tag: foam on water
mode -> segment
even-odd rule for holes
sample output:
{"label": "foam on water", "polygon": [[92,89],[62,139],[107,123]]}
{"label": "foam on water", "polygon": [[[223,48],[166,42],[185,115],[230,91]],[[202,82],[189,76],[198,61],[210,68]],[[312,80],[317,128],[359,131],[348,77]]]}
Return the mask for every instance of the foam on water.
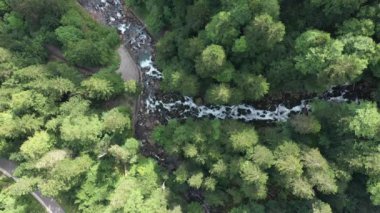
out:
{"label": "foam on water", "polygon": [[247,122],[256,120],[267,121],[286,121],[291,113],[300,113],[303,109],[308,110],[310,109],[310,105],[306,104],[306,101],[302,101],[300,104],[289,109],[283,105],[278,105],[274,111],[257,109],[253,106],[243,104],[239,105],[233,105],[229,106],[225,105],[214,106],[198,105],[194,103],[193,99],[189,97],[185,97],[183,101],[180,100],[172,102],[166,103],[160,100],[157,100],[150,96],[146,101],[147,109],[148,113],[165,110],[166,112],[176,111],[180,113],[181,117],[199,117],[197,118],[208,117],[222,119],[235,119],[242,120]]}
{"label": "foam on water", "polygon": [[346,98],[344,98],[344,96],[347,92],[347,90],[344,90],[341,94],[341,95],[335,97],[331,97],[327,99],[330,101],[337,102],[345,102],[350,101]]}
{"label": "foam on water", "polygon": [[[177,118],[196,117],[200,118],[204,117],[208,117],[220,119],[239,119],[247,122],[256,120],[269,121],[286,121],[292,113],[299,113],[304,110],[310,110],[310,105],[307,104],[307,101],[302,101],[299,105],[289,108],[281,104],[276,107],[273,111],[267,110],[257,109],[253,106],[244,104],[227,106],[227,105],[212,106],[200,105],[196,104],[191,97],[185,97],[181,100],[166,103],[161,100],[157,100],[154,94],[154,90],[149,90],[149,96],[145,101],[147,113],[157,112],[166,112],[163,114],[175,114],[173,118]],[[97,5],[97,8],[103,11],[107,10],[106,15],[107,20],[110,20],[109,25],[113,26],[118,29],[130,46],[132,51],[134,50],[146,53],[150,55],[147,60],[140,61],[139,65],[141,69],[145,71],[145,75],[151,78],[159,80],[163,79],[163,75],[155,66],[152,58],[153,50],[150,36],[145,32],[143,27],[124,19],[125,13],[120,1],[121,0],[113,0],[113,4],[105,0],[101,0],[102,5]],[[329,101],[338,102],[344,102],[349,100],[343,97],[347,91],[337,94],[336,95],[332,89],[325,93],[324,99]],[[172,118],[167,115],[167,119]]]}
{"label": "foam on water", "polygon": [[125,34],[125,33],[127,29],[127,28],[126,24],[121,24],[118,26],[118,30],[119,30],[121,34]]}
{"label": "foam on water", "polygon": [[150,76],[157,79],[162,79],[163,77],[162,73],[154,66],[152,59],[152,57],[149,57],[149,58],[140,62],[140,67],[143,69],[147,69],[146,75]]}

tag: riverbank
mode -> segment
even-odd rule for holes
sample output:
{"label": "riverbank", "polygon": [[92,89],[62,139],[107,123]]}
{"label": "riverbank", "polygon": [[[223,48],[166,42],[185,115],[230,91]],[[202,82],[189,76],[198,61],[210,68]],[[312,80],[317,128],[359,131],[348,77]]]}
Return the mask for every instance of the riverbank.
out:
{"label": "riverbank", "polygon": [[121,67],[128,68],[132,68],[134,71],[126,71],[125,76],[138,70],[139,72],[139,82],[143,89],[135,104],[135,111],[133,116],[134,123],[135,137],[141,141],[143,145],[141,151],[143,155],[152,157],[166,167],[172,168],[172,163],[165,162],[167,158],[161,148],[157,147],[151,139],[151,135],[156,126],[166,121],[160,113],[151,113],[147,108],[146,100],[149,100],[150,97],[155,97],[159,91],[159,82],[154,74],[150,74],[151,67],[141,66],[142,63],[154,57],[154,45],[151,37],[139,19],[132,13],[118,0],[109,0],[111,1],[99,0],[92,1],[84,0],[78,2],[98,21],[118,29],[124,46],[129,54],[120,55],[122,58]]}
{"label": "riverbank", "polygon": [[154,147],[154,143],[151,139],[151,133],[157,125],[164,124],[170,119],[185,119],[191,117],[195,118],[228,119],[240,120],[246,122],[263,122],[286,121],[291,114],[302,113],[307,112],[310,108],[309,102],[315,99],[320,99],[334,102],[357,101],[363,99],[369,99],[374,86],[364,81],[357,84],[351,85],[338,86],[331,89],[319,96],[315,94],[289,94],[285,93],[281,95],[272,97],[267,97],[259,101],[247,104],[234,105],[228,106],[221,105],[217,106],[203,105],[196,102],[190,97],[185,97],[175,94],[163,94],[160,90],[159,83],[162,78],[162,74],[155,66],[154,60],[155,52],[153,39],[147,31],[144,23],[131,12],[125,6],[120,0],[97,0],[93,1],[81,0],[82,6],[102,22],[119,30],[124,45],[127,49],[133,59],[130,63],[136,64],[140,74],[140,83],[144,87],[135,108],[137,110],[135,128],[135,136],[144,143],[143,154],[155,157],[159,162],[163,162],[165,158],[161,149]]}

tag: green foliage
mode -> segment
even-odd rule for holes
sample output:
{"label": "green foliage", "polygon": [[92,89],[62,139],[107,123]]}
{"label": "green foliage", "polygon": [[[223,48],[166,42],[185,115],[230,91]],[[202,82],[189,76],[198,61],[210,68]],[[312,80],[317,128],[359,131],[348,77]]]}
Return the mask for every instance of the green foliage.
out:
{"label": "green foliage", "polygon": [[238,30],[236,28],[236,24],[232,18],[231,13],[223,11],[220,12],[212,17],[211,21],[207,24],[205,29],[208,40],[212,43],[216,44],[220,44],[227,47],[231,46],[233,41],[236,39],[239,34]]}
{"label": "green foliage", "polygon": [[35,188],[38,182],[38,180],[37,179],[29,178],[22,178],[8,188],[7,189],[7,193],[8,193],[13,196],[19,196],[26,195],[34,191]]}
{"label": "green foliage", "polygon": [[189,74],[184,71],[180,69],[174,69],[168,68],[163,71],[163,73],[164,79],[161,85],[162,89],[167,92],[172,91],[179,92],[184,95],[190,96],[194,96],[198,94],[199,86],[198,79],[193,75]]}
{"label": "green foliage", "polygon": [[190,186],[194,188],[199,189],[201,187],[203,180],[203,173],[199,172],[200,173],[197,173],[191,176],[187,181],[189,185]]}
{"label": "green foliage", "polygon": [[105,211],[105,205],[107,202],[107,198],[111,192],[111,188],[115,183],[116,177],[114,173],[107,173],[104,171],[113,171],[110,164],[108,163],[98,163],[91,167],[89,171],[86,176],[85,180],[76,196],[76,201],[79,205],[78,209],[82,212]]}
{"label": "green foliage", "polygon": [[374,35],[375,31],[375,26],[372,20],[370,19],[358,19],[355,18],[351,19],[344,21],[338,32],[341,35],[347,35],[351,34],[355,36],[366,36],[370,37]]}
{"label": "green foliage", "polygon": [[103,129],[102,123],[97,116],[85,116],[81,116],[71,117],[67,117],[63,119],[62,124],[60,128],[61,136],[62,140],[66,141],[70,147],[82,146],[83,147],[88,147],[98,142],[100,134]]}
{"label": "green foliage", "polygon": [[[158,128],[154,134],[156,141],[164,146],[164,148],[179,157],[184,159],[184,161],[175,172],[175,183],[181,184],[185,184],[189,187],[205,190],[208,195],[207,200],[214,205],[220,205],[220,189],[228,192],[234,190],[243,197],[257,200],[265,198],[268,176],[263,169],[269,168],[273,161],[273,156],[265,146],[257,145],[258,141],[258,136],[255,130],[248,126],[234,122],[224,122],[204,120],[200,121],[187,120],[183,126],[174,121],[169,122],[168,126]],[[257,153],[252,154],[250,150],[255,150],[257,147],[257,151],[266,150],[266,156],[265,162],[260,161],[259,156],[262,153]],[[226,199],[231,199],[235,196],[231,193],[230,195],[224,194]],[[243,157],[246,152],[247,156]]]}
{"label": "green foliage", "polygon": [[[30,212],[43,212],[44,208],[30,195],[25,194],[25,195],[18,196],[19,193],[22,193],[22,190],[28,190],[28,185],[33,185],[34,180],[22,178],[20,181],[22,183],[18,183],[11,185],[13,180],[8,179],[1,175],[0,180],[0,184],[1,188],[0,195],[0,202],[1,212],[13,212],[17,213]],[[15,195],[12,195],[14,191]]]}
{"label": "green foliage", "polygon": [[[178,92],[184,95],[196,96],[210,104],[230,104],[261,100],[266,94],[278,93],[279,97],[290,90],[295,97],[301,93],[320,93],[335,85],[350,83],[368,79],[371,73],[377,75],[378,55],[378,19],[376,5],[371,1],[338,1],[310,0],[302,2],[292,1],[239,0],[235,1],[223,0],[219,2],[206,0],[190,1],[134,1],[127,2],[140,11],[155,35],[165,35],[158,38],[157,62],[164,72],[162,87],[165,92]],[[379,173],[376,167],[378,160],[377,141],[377,107],[353,104],[341,104],[316,101],[312,105],[312,112],[307,115],[294,115],[287,124],[275,124],[253,129],[251,125],[243,125],[232,121],[188,120],[183,122],[169,121],[167,125],[158,127],[153,134],[154,139],[179,165],[167,181],[168,187],[183,194],[201,191],[209,208],[219,207],[227,212],[341,212],[345,211],[356,212],[352,209],[377,209],[370,204],[369,196],[350,192],[351,183],[358,183],[353,174],[363,175],[364,184],[359,185],[366,194],[365,182],[369,178],[367,186],[375,205],[377,201],[376,177]],[[114,195],[115,207],[120,211],[136,210],[146,201],[145,190],[137,189],[129,192],[134,199]],[[191,203],[183,210],[191,212],[203,212],[202,207],[197,203]],[[126,154],[128,149],[114,146],[120,155]],[[131,166],[127,178],[136,174],[136,167]],[[120,191],[119,195],[136,186],[133,179],[131,186]],[[256,204],[257,199],[262,205]]]}
{"label": "green foliage", "polygon": [[266,147],[261,145],[258,145],[254,147],[252,153],[248,152],[248,155],[253,162],[257,164],[260,168],[265,169],[269,168],[273,165],[274,161],[274,157],[272,151],[267,148]]}
{"label": "green foliage", "polygon": [[329,81],[332,85],[336,84],[337,85],[355,81],[362,73],[365,68],[367,68],[368,62],[355,56],[351,55],[348,56],[344,55],[344,56],[337,58],[334,62],[334,64],[332,64],[320,73],[320,78],[325,80],[329,79]]}
{"label": "green foliage", "polygon": [[277,147],[274,153],[277,159],[275,165],[276,169],[280,172],[278,173],[289,176],[289,178],[297,177],[301,176],[302,172],[302,165],[299,158],[300,156],[300,149],[296,143],[288,141]]}
{"label": "green foliage", "polygon": [[217,104],[225,104],[230,103],[232,98],[233,98],[233,94],[231,88],[229,88],[229,86],[222,84],[220,85],[215,85],[209,88],[206,95],[206,100],[208,103]]}
{"label": "green foliage", "polygon": [[285,26],[280,22],[275,22],[271,15],[266,14],[255,17],[254,20],[247,26],[246,30],[245,35],[252,51],[257,52],[268,50],[273,48],[275,44],[282,41],[285,33]]}
{"label": "green foliage", "polygon": [[178,48],[178,52],[182,59],[183,57],[184,59],[194,61],[196,57],[200,55],[205,48],[205,41],[198,37],[193,37],[195,38],[189,38],[185,40],[180,43],[181,46]]}
{"label": "green foliage", "polygon": [[378,131],[380,124],[380,115],[378,111],[377,107],[375,104],[367,103],[362,104],[359,108],[355,110],[355,115],[351,118],[350,118],[348,127],[350,131],[354,133],[357,137],[362,137],[373,138],[378,132]]}
{"label": "green foliage", "polygon": [[125,93],[125,89],[124,82],[120,75],[121,74],[116,73],[115,70],[111,70],[103,69],[105,70],[101,70],[92,76],[94,78],[100,79],[106,81],[108,81],[110,85],[112,88],[112,96],[115,96],[120,95]]}
{"label": "green foliage", "polygon": [[298,55],[294,58],[296,62],[295,67],[312,85],[305,85],[306,89],[312,91],[320,91],[334,85],[347,83],[356,81],[367,67],[375,51],[375,46],[371,38],[362,36],[353,36],[349,34],[343,37],[339,40],[332,39],[328,33],[315,30],[310,30],[297,37],[295,48]]}
{"label": "green foliage", "polygon": [[104,130],[109,133],[122,133],[126,130],[131,128],[131,121],[129,117],[124,113],[119,110],[119,109],[116,108],[104,113],[102,117],[103,123],[103,130]]}
{"label": "green foliage", "polygon": [[168,192],[164,188],[160,188],[159,183],[159,179],[155,171],[156,165],[152,160],[141,159],[140,163],[136,164],[131,173],[127,176],[120,178],[117,184],[115,189],[110,196],[110,204],[108,209],[115,211],[116,210],[122,210],[125,212],[169,212],[167,196],[168,196]]}
{"label": "green foliage", "polygon": [[3,15],[10,10],[10,7],[7,1],[3,0],[1,0],[0,3],[0,16],[4,16]]}
{"label": "green foliage", "polygon": [[344,52],[347,54],[353,54],[364,60],[371,61],[373,56],[376,52],[376,45],[374,41],[374,40],[369,37],[361,36],[346,36],[342,38],[342,40],[345,45]]}
{"label": "green foliage", "polygon": [[332,213],[332,209],[331,209],[330,205],[319,200],[317,200],[313,202],[312,207],[312,212],[315,213]]}
{"label": "green foliage", "polygon": [[202,78],[209,77],[216,77],[224,66],[226,65],[226,55],[222,46],[216,45],[214,44],[207,47],[203,51],[200,58],[198,59],[196,71]]}
{"label": "green foliage", "polygon": [[309,0],[310,4],[314,7],[317,7],[322,8],[323,12],[329,17],[340,16],[346,17],[350,15],[359,9],[361,5],[367,1],[368,0],[347,0],[349,1],[341,0],[334,1],[322,0]]}
{"label": "green foliage", "polygon": [[264,213],[265,211],[265,207],[262,205],[256,203],[252,203],[248,205],[242,205],[238,207],[231,209],[230,213],[246,213],[251,212],[260,213]]}
{"label": "green foliage", "polygon": [[204,211],[202,207],[199,203],[193,202],[191,202],[187,207],[187,212],[192,213],[200,213]]}
{"label": "green foliage", "polygon": [[56,62],[51,62],[47,64],[47,67],[51,74],[52,75],[61,78],[69,80],[77,86],[77,84],[78,86],[81,80],[82,82],[83,77],[80,72],[79,72],[74,68],[64,63]]}
{"label": "green foliage", "polygon": [[68,49],[65,53],[65,57],[71,62],[76,65],[93,66],[104,65],[111,58],[102,58],[101,52],[102,53],[101,47],[98,46],[91,41],[89,40],[81,40],[76,43],[70,43],[68,47],[66,48]]}
{"label": "green foliage", "polygon": [[68,152],[65,150],[51,150],[42,156],[37,162],[35,167],[38,169],[45,169],[52,168],[58,163],[68,157]]}
{"label": "green foliage", "polygon": [[214,85],[209,88],[206,93],[206,101],[207,103],[218,104],[225,104],[229,103],[231,104],[238,103],[243,99],[241,94],[239,90],[234,89],[236,88],[231,88],[227,85],[225,84],[221,84],[219,85]]}
{"label": "green foliage", "polygon": [[21,153],[27,158],[33,159],[37,159],[47,152],[49,151],[53,144],[48,133],[44,132],[36,132],[33,137],[29,137],[28,140],[24,142],[20,148]]}
{"label": "green foliage", "polygon": [[48,58],[48,53],[45,49],[45,45],[57,45],[57,41],[62,45],[65,54],[71,63],[82,66],[101,66],[108,65],[114,53],[112,50],[119,44],[119,39],[116,31],[99,25],[88,15],[82,11],[78,4],[71,0],[59,1],[61,0],[43,0],[39,1],[33,0],[16,0],[5,3],[3,0],[0,4],[0,16],[0,45],[6,47],[15,52],[17,59],[17,63],[22,66],[46,62]]}
{"label": "green foliage", "polygon": [[68,8],[68,1],[52,0],[40,0],[42,1],[34,0],[16,0],[10,2],[10,5],[13,10],[23,15],[25,19],[33,25],[42,26],[52,27],[57,25],[60,17]]}
{"label": "green foliage", "polygon": [[77,65],[91,67],[108,65],[112,59],[114,53],[112,50],[118,45],[119,41],[117,33],[113,30],[94,24],[94,21],[86,14],[76,9],[70,9],[62,16],[60,22],[62,26],[54,30],[58,40],[62,45],[65,51],[65,57],[70,62]]}
{"label": "green foliage", "polygon": [[308,182],[313,185],[316,186],[317,190],[326,194],[332,194],[337,192],[337,187],[334,172],[330,167],[327,161],[321,154],[318,149],[311,149],[305,151],[302,158],[306,174],[308,178]]}
{"label": "green foliage", "polygon": [[258,100],[268,93],[269,89],[269,85],[264,77],[260,75],[258,76],[248,73],[242,73],[238,75],[237,74],[235,81],[240,89],[243,93],[245,98],[243,99],[248,100]]}
{"label": "green foliage", "polygon": [[32,135],[35,131],[39,130],[43,124],[42,118],[38,118],[32,115],[27,115],[20,117],[14,115],[10,112],[2,112],[4,113],[0,113],[0,126],[1,124],[0,132],[0,136],[4,138],[18,138],[23,136],[24,137]]}
{"label": "green foliage", "polygon": [[371,199],[373,203],[373,204],[378,205],[380,204],[380,187],[379,183],[375,181],[371,181],[368,185],[368,190],[371,195]]}
{"label": "green foliage", "polygon": [[319,133],[321,129],[321,125],[317,119],[315,117],[311,116],[300,115],[296,115],[290,120],[290,124],[294,129],[297,133],[304,134],[314,134]]}
{"label": "green foliage", "polygon": [[[48,59],[47,45],[59,46],[71,65],[93,67],[115,64],[114,49],[120,43],[116,31],[99,25],[73,1],[43,0],[0,0],[0,107],[0,156],[10,156],[21,165],[16,172],[20,181],[11,185],[0,180],[0,212],[38,212],[26,197],[32,191],[39,189],[43,194],[65,200],[77,211],[84,212],[220,212],[379,212],[380,197],[379,174],[380,152],[378,148],[380,118],[376,105],[370,101],[355,103],[333,103],[314,100],[309,115],[292,115],[288,123],[243,124],[237,121],[199,120],[170,121],[164,126],[157,127],[152,136],[156,144],[149,140],[142,143],[131,137],[131,119],[123,108],[117,107],[105,112],[102,102],[113,105],[113,98],[124,93],[135,94],[140,91],[136,82],[124,82],[111,66],[85,79],[75,67],[56,62],[43,65]],[[128,0],[128,6],[135,7],[157,39],[157,61],[165,76],[161,84],[163,92],[177,92],[211,104],[239,104],[253,101],[264,107],[280,97],[289,97],[289,103],[301,96],[322,92],[336,85],[359,82],[369,88],[377,84],[379,65],[380,11],[376,1],[360,0],[311,0],[301,1],[257,0],[198,0],[194,1]],[[159,166],[153,158],[140,156],[140,147],[144,155],[148,154],[161,161]],[[268,100],[260,101],[266,95]]]}
{"label": "green foliage", "polygon": [[109,153],[120,162],[124,164],[131,163],[135,163],[136,161],[136,156],[140,145],[138,141],[132,138],[128,139],[127,139],[123,147],[117,146],[119,145],[112,145],[108,150]]}
{"label": "green foliage", "polygon": [[113,89],[111,83],[107,80],[94,77],[87,79],[80,84],[83,88],[86,97],[89,97],[90,99],[101,100],[106,100],[110,99],[113,94]]}
{"label": "green foliage", "polygon": [[379,18],[378,14],[380,13],[380,9],[379,8],[374,1],[372,4],[364,5],[361,7],[357,15],[358,17],[363,18],[367,18],[372,20],[375,25],[375,38],[379,39],[380,33],[380,26],[379,21],[378,23]]}
{"label": "green foliage", "polygon": [[319,72],[321,70],[326,66],[324,61],[328,58],[329,59],[338,56],[343,50],[343,44],[337,41],[335,42],[331,41],[331,36],[327,33],[315,30],[309,30],[298,37],[296,41],[295,49],[300,55],[295,58],[296,62],[296,68],[304,74]]}
{"label": "green foliage", "polygon": [[254,1],[249,1],[249,5],[251,9],[254,14],[258,13],[259,14],[263,14],[265,13],[273,17],[273,18],[277,18],[279,15],[280,11],[279,1],[275,0],[262,1],[260,0],[252,0]]}
{"label": "green foliage", "polygon": [[[157,43],[157,62],[164,72],[164,79],[162,85],[163,90],[167,92],[178,92],[187,96],[195,96],[199,95],[209,103],[238,103],[242,101],[254,101],[260,99],[270,91],[263,68],[273,60],[269,59],[276,50],[277,46],[285,39],[285,25],[278,20],[279,16],[280,6],[277,0],[264,1],[260,0],[250,1],[246,0],[213,2],[208,0],[200,0],[192,2],[157,2],[149,1],[145,2],[129,1],[129,3],[147,14],[147,23],[149,28],[159,29],[166,31]],[[216,88],[233,88],[233,96],[231,101],[228,97],[211,98],[210,93],[215,92]],[[240,86],[239,80],[235,81],[235,76],[239,76],[245,73],[250,76],[244,86]],[[264,52],[269,55],[263,57],[259,55]]]}
{"label": "green foliage", "polygon": [[[125,109],[117,107],[107,111],[100,107],[100,101],[110,99],[125,92],[124,80],[110,68],[104,69],[85,80],[79,70],[65,63],[57,62],[44,63],[48,53],[43,47],[50,42],[59,42],[72,64],[77,54],[83,59],[88,56],[94,57],[105,65],[114,60],[107,60],[114,57],[114,48],[120,42],[116,32],[98,24],[82,11],[74,1],[45,1],[23,0],[17,1],[21,5],[11,2],[11,8],[1,0],[0,7],[0,81],[0,152],[3,157],[9,157],[17,162],[19,166],[15,174],[20,180],[12,185],[0,183],[0,212],[41,212],[29,198],[28,194],[38,189],[44,195],[64,200],[76,210],[78,205],[81,212],[96,212],[100,210],[106,210],[117,180],[121,175],[118,167],[125,165],[142,185],[143,194],[147,206],[153,209],[166,209],[166,195],[154,191],[161,187],[154,162],[141,160],[138,154],[140,143],[130,135],[131,121]],[[94,162],[109,150],[112,155],[107,156],[108,167],[101,162],[95,167]],[[86,45],[80,46],[81,41],[92,43],[90,48],[97,47],[89,52]],[[94,66],[86,60],[76,64]],[[123,137],[128,138],[123,146],[118,146]],[[110,160],[112,156],[121,157],[116,161]],[[54,8],[58,5],[65,5],[69,8]],[[126,151],[127,157],[123,156],[121,151]],[[38,13],[26,13],[31,10]],[[91,177],[90,172],[96,175]]]}
{"label": "green foliage", "polygon": [[245,36],[242,36],[238,39],[236,39],[232,48],[232,51],[236,53],[245,53],[248,49],[248,45],[247,40]]}
{"label": "green foliage", "polygon": [[298,145],[291,141],[287,141],[277,147],[274,153],[276,158],[275,167],[283,179],[277,182],[285,184],[285,188],[288,188],[293,195],[304,199],[310,199],[314,197],[315,193],[312,187],[316,187],[318,191],[328,194],[337,192],[337,186],[333,171],[318,150],[303,148],[307,150],[302,152]]}
{"label": "green foliage", "polygon": [[268,178],[268,176],[259,169],[260,168],[256,166],[252,163],[248,161],[246,161],[240,165],[240,175],[245,182],[252,184],[252,183],[259,184],[265,184]]}
{"label": "green foliage", "polygon": [[84,37],[83,32],[79,29],[73,26],[69,25],[70,26],[62,26],[56,29],[55,33],[56,33],[58,41],[60,41],[64,46],[68,46],[71,43],[79,42]]}
{"label": "green foliage", "polygon": [[80,182],[82,177],[91,166],[93,162],[89,156],[85,155],[72,159],[66,159],[62,160],[58,163],[56,165],[53,169],[48,172],[48,176],[47,180],[43,181],[38,184],[38,188],[40,189],[41,193],[47,196],[57,196],[61,192],[67,191]]}
{"label": "green foliage", "polygon": [[25,114],[29,112],[36,112],[40,114],[42,114],[47,113],[48,109],[48,105],[47,100],[43,95],[30,91],[23,91],[12,95],[11,102],[10,104],[13,110],[16,114]]}
{"label": "green foliage", "polygon": [[129,80],[129,81],[124,82],[125,90],[128,94],[134,95],[138,95],[140,93],[140,89],[141,90],[139,85],[137,81],[133,80]]}
{"label": "green foliage", "polygon": [[244,151],[248,149],[253,147],[258,141],[258,136],[255,130],[253,129],[249,130],[246,130],[239,132],[231,134],[230,138],[232,147],[236,151]]}

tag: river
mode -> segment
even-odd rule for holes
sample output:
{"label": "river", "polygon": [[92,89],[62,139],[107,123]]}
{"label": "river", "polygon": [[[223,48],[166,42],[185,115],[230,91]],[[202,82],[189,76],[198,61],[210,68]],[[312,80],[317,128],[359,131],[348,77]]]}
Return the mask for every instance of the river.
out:
{"label": "river", "polygon": [[311,108],[309,102],[315,99],[321,99],[333,102],[345,102],[349,100],[358,101],[357,97],[353,96],[352,86],[348,85],[335,87],[316,97],[302,100],[292,106],[286,106],[280,103],[271,107],[271,109],[257,109],[255,106],[246,104],[234,105],[219,105],[215,106],[209,105],[197,105],[191,97],[185,97],[171,96],[177,99],[170,98],[164,101],[158,87],[160,81],[163,77],[162,73],[156,68],[154,60],[154,42],[142,22],[139,22],[137,18],[132,15],[127,13],[120,0],[97,0],[89,1],[83,0],[82,3],[88,10],[102,14],[105,24],[117,28],[121,35],[126,47],[134,57],[142,72],[142,83],[144,86],[143,94],[141,95],[143,103],[140,109],[145,113],[150,114],[155,113],[167,120],[173,118],[186,118],[191,117],[200,118],[204,117],[222,119],[238,119],[246,122],[253,121],[286,121],[290,115],[302,112]]}

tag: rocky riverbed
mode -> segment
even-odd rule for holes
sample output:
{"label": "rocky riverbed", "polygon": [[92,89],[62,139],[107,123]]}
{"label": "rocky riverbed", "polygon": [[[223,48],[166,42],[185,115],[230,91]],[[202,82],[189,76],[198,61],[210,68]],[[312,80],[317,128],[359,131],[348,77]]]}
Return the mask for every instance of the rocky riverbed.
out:
{"label": "rocky riverbed", "polygon": [[[310,102],[316,99],[321,99],[333,102],[343,102],[352,101],[359,102],[363,99],[368,99],[372,86],[364,82],[359,83],[355,85],[345,85],[332,88],[319,96],[312,94],[282,94],[277,97],[272,96],[253,103],[228,106],[214,106],[197,104],[192,97],[183,97],[177,94],[163,94],[159,89],[160,80],[164,77],[155,65],[154,58],[155,54],[154,49],[154,41],[146,29],[145,25],[129,10],[124,6],[122,0],[79,0],[83,7],[92,14],[94,18],[118,30],[126,48],[132,56],[140,71],[140,79],[143,89],[136,106],[137,112],[135,115],[137,120],[135,127],[135,137],[141,141],[143,146],[141,150],[142,154],[155,158],[159,163],[170,171],[173,171],[177,166],[179,161],[165,154],[165,152],[151,140],[151,133],[156,126],[166,122],[169,119],[201,118],[206,117],[216,119],[237,119],[246,122],[279,122],[286,121],[292,114],[301,113],[306,113],[311,110]],[[202,193],[198,190],[191,190],[184,196],[189,200],[202,200]],[[206,203],[204,209],[209,209]]]}
{"label": "rocky riverbed", "polygon": [[146,61],[152,61],[154,54],[154,44],[152,38],[146,30],[144,25],[132,12],[125,8],[121,0],[79,0],[79,3],[97,20],[118,30],[122,39],[124,45],[134,59],[140,71],[140,83],[143,86],[143,90],[137,102],[135,117],[137,121],[135,127],[135,137],[141,141],[143,145],[142,150],[141,150],[143,154],[158,159],[156,160],[169,169],[172,169],[174,166],[169,157],[165,157],[163,150],[155,145],[150,139],[151,133],[155,127],[164,121],[160,113],[149,113],[147,107],[145,100],[147,100],[151,97],[155,97],[159,89],[159,80],[163,77],[157,69],[150,67],[150,64],[146,64]]}
{"label": "rocky riverbed", "polygon": [[317,99],[321,99],[336,102],[357,101],[369,98],[370,88],[366,83],[360,83],[357,85],[345,85],[335,87],[327,91],[320,96],[316,96],[312,94],[299,95],[296,97],[284,94],[279,98],[268,97],[255,103],[226,106],[199,105],[190,97],[183,97],[177,94],[164,94],[160,92],[159,84],[163,76],[155,65],[154,58],[154,41],[146,29],[145,24],[135,16],[132,11],[126,8],[121,0],[79,0],[82,6],[97,20],[115,28],[118,30],[125,46],[134,59],[140,71],[140,82],[143,86],[143,90],[137,102],[135,117],[137,120],[135,127],[135,136],[143,143],[142,154],[156,158],[159,162],[170,170],[175,168],[176,160],[165,155],[163,150],[155,145],[151,140],[151,134],[154,128],[158,125],[164,123],[169,119],[202,118],[204,117],[216,119],[234,119],[241,120],[245,122],[254,122],[259,121],[263,122],[286,121],[291,114],[304,113],[310,110],[310,101]]}
{"label": "rocky riverbed", "polygon": [[[144,86],[144,90],[141,99],[139,116],[141,121],[137,123],[141,126],[145,122],[151,120],[148,115],[152,115],[156,114],[155,118],[160,121],[175,118],[180,119],[190,117],[200,118],[204,117],[222,119],[238,119],[246,122],[253,121],[286,121],[291,114],[299,113],[310,109],[309,102],[314,99],[322,99],[335,102],[341,102],[359,98],[354,96],[355,90],[351,85],[334,87],[320,96],[313,98],[308,97],[291,106],[281,102],[274,104],[266,109],[259,109],[252,105],[244,104],[228,106],[215,106],[197,105],[191,97],[178,97],[178,95],[162,95],[159,91],[159,82],[163,77],[162,73],[156,67],[154,61],[154,45],[153,40],[145,28],[144,24],[137,19],[134,15],[125,10],[120,0],[95,0],[93,1],[87,1],[86,6],[89,10],[95,10],[95,14],[101,14],[105,23],[118,29],[128,50],[132,53],[142,72],[142,82]],[[147,127],[149,128],[157,122],[155,121],[150,121]]]}

